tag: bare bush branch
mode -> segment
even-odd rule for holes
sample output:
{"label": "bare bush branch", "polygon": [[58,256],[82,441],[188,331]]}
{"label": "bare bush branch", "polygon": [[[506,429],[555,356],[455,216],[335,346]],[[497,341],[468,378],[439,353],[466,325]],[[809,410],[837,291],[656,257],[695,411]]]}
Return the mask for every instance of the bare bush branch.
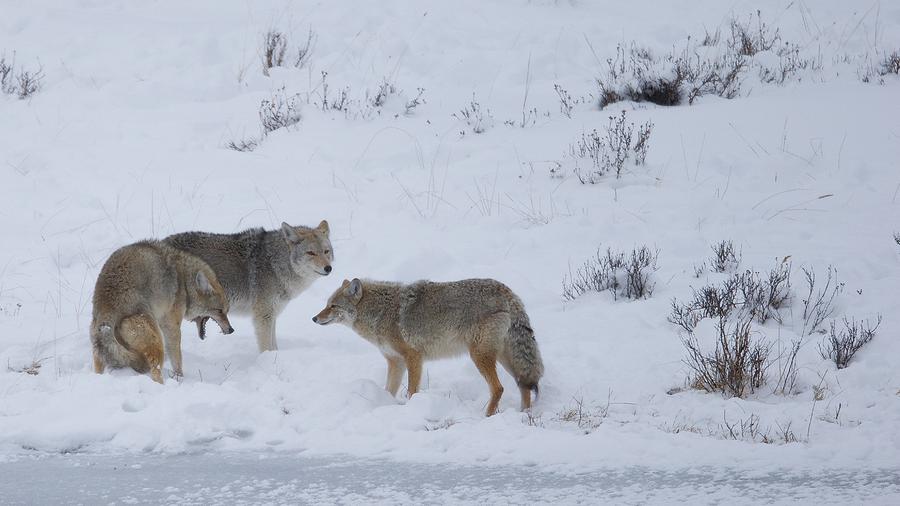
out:
{"label": "bare bush branch", "polygon": [[[595,129],[588,133],[582,133],[581,138],[569,147],[569,156],[574,162],[574,170],[576,175],[583,184],[595,184],[602,180],[603,175],[614,172],[619,179],[633,150],[635,154],[635,164],[640,165],[644,164],[649,146],[649,138],[652,131],[652,123],[648,122],[639,127],[638,144],[633,144],[634,123],[626,123],[626,113],[624,109],[619,116],[610,116],[608,124],[605,130],[602,134]],[[584,167],[589,161],[590,167],[588,171]]]}
{"label": "bare bush branch", "polygon": [[873,64],[868,56],[858,72],[861,80],[866,83],[876,80],[880,84],[884,84],[886,76],[900,74],[900,50],[895,50],[890,53],[886,53],[877,63]]}
{"label": "bare bush branch", "polygon": [[632,299],[649,298],[652,294],[655,284],[650,279],[653,272],[657,270],[656,264],[658,256],[658,251],[651,251],[645,246],[638,249],[632,250],[624,266],[625,274],[625,297]]}
{"label": "bare bush branch", "polygon": [[18,91],[16,96],[20,99],[25,99],[37,92],[42,88],[42,83],[44,75],[40,68],[37,72],[30,72],[24,70],[17,74],[16,78]]}
{"label": "bare bush branch", "polygon": [[270,68],[283,66],[286,50],[287,52],[287,38],[285,34],[276,30],[272,29],[263,34],[262,64],[263,74],[268,76]]}
{"label": "bare bush branch", "polygon": [[318,38],[317,34],[310,27],[305,43],[297,48],[297,52],[294,61],[294,67],[300,69],[307,67],[312,56],[316,42]]}
{"label": "bare bush branch", "polygon": [[298,94],[287,96],[283,87],[272,95],[271,99],[263,100],[260,105],[259,115],[263,131],[263,135],[267,135],[273,131],[291,126],[297,123],[301,120],[301,112],[300,114],[301,102]]}
{"label": "bare bush branch", "polygon": [[560,100],[560,112],[570,119],[571,119],[573,110],[577,102],[569,93],[558,84],[554,84],[554,88]]}
{"label": "bare bush branch", "polygon": [[[745,21],[734,18],[729,21],[730,36],[722,37],[720,29],[712,33],[707,31],[703,38],[688,38],[680,48],[658,56],[633,42],[627,49],[621,45],[616,48],[616,57],[608,59],[606,73],[597,79],[601,108],[620,101],[648,102],[665,106],[679,105],[685,102],[692,104],[699,96],[714,95],[729,99],[740,94],[742,82],[750,70],[757,69],[761,82],[781,84],[799,75],[802,70],[821,70],[821,56],[808,57],[801,55],[801,45],[783,40],[777,29],[767,26],[758,10]],[[756,58],[756,54],[765,52],[773,53],[776,58]]]}
{"label": "bare bush branch", "polygon": [[645,163],[647,154],[649,150],[649,141],[653,126],[653,123],[649,121],[639,127],[636,141],[633,149],[635,154],[635,165],[644,165]]}
{"label": "bare bush branch", "polygon": [[765,283],[766,291],[766,302],[768,307],[776,310],[771,316],[775,318],[779,323],[782,323],[778,311],[790,303],[792,296],[791,283],[790,276],[791,278],[792,265],[789,260],[785,258],[769,272],[768,277]]}
{"label": "bare bush branch", "polygon": [[752,56],[762,51],[771,51],[781,39],[779,31],[768,26],[762,19],[759,9],[756,13],[756,27],[752,27],[754,16],[751,15],[747,21],[743,23],[736,18],[730,19],[730,27],[731,37],[728,42],[728,46],[739,54],[745,56]]}
{"label": "bare bush branch", "polygon": [[0,91],[9,94],[13,94],[10,90],[10,86],[12,85],[13,73],[13,62],[6,62],[5,56],[0,56]]}
{"label": "bare bush branch", "polygon": [[605,418],[609,416],[610,401],[608,396],[606,405],[593,408],[586,406],[583,398],[573,398],[573,405],[564,408],[553,417],[556,421],[574,424],[586,434],[600,426]]}
{"label": "bare bush branch", "polygon": [[[480,103],[476,99],[475,95],[473,92],[472,100],[457,113],[451,115],[458,120],[465,122],[473,133],[478,134],[484,133],[485,131],[493,126],[494,122],[490,109],[482,108]],[[465,129],[459,133],[465,136]]]}
{"label": "bare bush branch", "polygon": [[651,251],[646,245],[631,251],[628,256],[620,252],[615,253],[609,248],[603,256],[598,249],[594,258],[588,259],[574,274],[570,273],[563,281],[563,297],[567,300],[573,300],[588,292],[597,292],[610,291],[615,298],[622,296],[632,299],[647,298],[651,296],[655,285],[651,280],[651,275],[657,268],[658,251]]}
{"label": "bare bush branch", "polygon": [[43,71],[40,67],[35,71],[20,69],[16,72],[14,58],[8,62],[4,56],[0,56],[0,92],[15,96],[23,101],[42,89],[44,76]]}
{"label": "bare bush branch", "polygon": [[685,303],[679,303],[677,299],[673,299],[671,311],[668,320],[688,332],[692,332],[701,319],[708,318],[728,318],[735,314],[740,318],[748,318],[762,324],[771,319],[781,323],[782,319],[780,312],[791,298],[790,278],[791,266],[789,262],[783,261],[768,273],[767,278],[762,278],[758,272],[748,270],[741,273],[737,273],[724,280],[721,285],[707,285],[698,290],[694,290],[691,300]]}
{"label": "bare bush branch", "polygon": [[802,340],[792,341],[791,347],[787,350],[782,350],[774,360],[777,368],[778,376],[774,392],[783,395],[789,395],[794,394],[798,372],[797,356],[801,348]]}
{"label": "bare bush branch", "polygon": [[417,88],[417,95],[406,102],[404,114],[408,116],[413,114],[414,110],[421,104],[425,103],[425,99],[423,97],[426,89],[419,87],[421,88]]}
{"label": "bare bush branch", "polygon": [[770,345],[766,342],[752,338],[750,319],[740,320],[733,325],[728,325],[726,318],[719,318],[717,325],[717,334],[715,351],[711,354],[704,352],[694,334],[688,334],[681,338],[687,352],[684,362],[692,371],[692,387],[710,392],[720,392],[729,396],[742,397],[753,392],[765,383]]}
{"label": "bare bush branch", "polygon": [[245,138],[247,139],[230,140],[226,146],[229,149],[240,152],[249,152],[254,150],[258,147],[259,143],[258,139],[250,138]]}
{"label": "bare bush branch", "polygon": [[843,318],[843,329],[838,330],[834,321],[831,322],[830,329],[827,339],[819,345],[819,351],[822,358],[834,362],[838,369],[846,368],[856,352],[873,339],[882,320],[882,315],[878,315],[874,326],[868,321],[859,322]]}
{"label": "bare bush branch", "polygon": [[885,56],[880,65],[879,71],[879,75],[884,76],[889,74],[900,75],[900,51],[896,50]]}
{"label": "bare bush branch", "polygon": [[723,240],[712,246],[713,256],[709,263],[715,272],[722,273],[735,270],[739,267],[741,259],[741,253],[735,247],[731,240]]}
{"label": "bare bush branch", "polygon": [[386,103],[389,96],[396,94],[398,90],[395,84],[386,77],[383,77],[377,88],[376,92],[370,97],[367,90],[367,98],[370,104],[376,108],[381,107]]}
{"label": "bare bush branch", "polygon": [[803,268],[808,293],[803,301],[803,318],[804,322],[803,335],[809,335],[818,330],[823,322],[832,316],[835,311],[834,300],[843,290],[845,284],[837,282],[836,275],[837,271],[833,266],[829,265],[826,270],[826,278],[824,287],[817,289],[815,271],[811,268]]}
{"label": "bare bush branch", "polygon": [[615,170],[617,178],[620,177],[631,148],[633,129],[633,124],[626,124],[626,113],[624,109],[618,117],[610,116],[608,126],[606,132],[606,145],[608,149],[604,150],[602,154],[602,162],[604,167]]}

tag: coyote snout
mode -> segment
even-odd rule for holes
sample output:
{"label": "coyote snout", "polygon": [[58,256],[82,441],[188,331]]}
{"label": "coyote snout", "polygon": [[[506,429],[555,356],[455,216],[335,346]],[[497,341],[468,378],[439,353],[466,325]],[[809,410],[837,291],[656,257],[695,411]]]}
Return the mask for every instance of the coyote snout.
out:
{"label": "coyote snout", "polygon": [[313,322],[323,326],[331,323],[334,319],[333,311],[331,306],[324,309],[316,315],[311,318]]}
{"label": "coyote snout", "polygon": [[207,316],[203,316],[195,318],[193,320],[197,326],[198,330],[198,334],[201,340],[205,339],[206,335],[206,323],[211,319],[215,320],[223,334],[227,335],[233,333],[234,330],[225,314],[223,313],[215,317]]}

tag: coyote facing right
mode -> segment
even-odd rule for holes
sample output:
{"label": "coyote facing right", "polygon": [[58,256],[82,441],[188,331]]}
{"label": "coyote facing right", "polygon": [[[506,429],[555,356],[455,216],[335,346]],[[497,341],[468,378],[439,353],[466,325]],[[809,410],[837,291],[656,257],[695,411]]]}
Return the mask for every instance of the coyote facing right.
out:
{"label": "coyote facing right", "polygon": [[515,378],[521,394],[521,410],[531,407],[531,391],[537,392],[543,369],[542,359],[527,315],[522,302],[507,286],[493,279],[471,279],[453,282],[419,281],[409,285],[354,279],[344,283],[329,299],[325,308],[311,319],[317,324],[343,323],[380,349],[388,364],[386,390],[393,395],[397,393],[404,370],[408,370],[408,393],[410,397],[419,390],[423,361],[459,355],[467,352],[488,384],[491,396],[486,411],[486,417],[495,414],[503,389],[496,372],[497,361]]}
{"label": "coyote facing right", "polygon": [[[328,221],[322,220],[317,227],[293,226],[283,222],[280,230],[269,231],[257,228],[234,234],[223,234],[199,232],[186,232],[168,236],[163,242],[201,258],[212,268],[225,290],[233,314],[248,314],[252,316],[259,352],[278,350],[275,331],[277,318],[291,300],[300,294],[314,281],[331,273],[334,257],[329,235]],[[197,321],[199,337],[205,338],[205,319]]]}

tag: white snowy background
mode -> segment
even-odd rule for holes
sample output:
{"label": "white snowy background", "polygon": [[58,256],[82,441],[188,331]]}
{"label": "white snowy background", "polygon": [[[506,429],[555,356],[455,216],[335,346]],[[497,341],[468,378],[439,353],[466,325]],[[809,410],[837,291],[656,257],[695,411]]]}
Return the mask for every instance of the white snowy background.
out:
{"label": "white snowy background", "polygon": [[[861,70],[900,46],[900,4],[892,2],[798,1],[587,2],[545,1],[218,2],[6,1],[0,2],[0,50],[21,69],[43,71],[43,88],[25,100],[0,93],[0,460],[59,453],[120,454],[250,451],[352,456],[413,463],[498,466],[519,465],[570,474],[639,465],[661,470],[728,467],[741,473],[855,471],[888,472],[896,481],[868,500],[898,500],[900,459],[900,248],[891,236],[900,230],[900,83],[895,75],[862,83]],[[257,226],[314,225],[323,218],[331,224],[336,269],[292,302],[278,320],[279,351],[258,354],[250,320],[234,317],[235,334],[197,339],[192,324],[184,324],[184,380],[161,385],[127,370],[97,376],[91,369],[88,329],[95,276],[111,251],[136,240],[189,230],[230,233]],[[309,320],[343,279],[354,277],[404,281],[493,277],[509,285],[526,302],[547,369],[531,419],[519,412],[515,383],[502,372],[506,392],[498,416],[483,418],[488,389],[469,358],[426,363],[423,391],[410,400],[394,399],[382,390],[386,365],[378,350],[342,326],[318,327]],[[775,394],[772,383],[743,399],[685,389],[689,373],[678,327],[667,321],[672,299],[686,300],[694,288],[723,281],[727,274],[693,273],[721,240],[732,240],[742,253],[740,269],[766,270],[790,256],[795,295],[782,324],[756,325],[753,332],[781,349],[802,338],[797,385],[789,395]],[[822,65],[779,84],[763,84],[749,71],[735,99],[708,96],[674,108],[624,101],[599,110],[597,85],[618,45],[639,44],[661,53],[757,13]],[[845,288],[835,301],[835,318],[884,319],[875,338],[842,371],[818,355],[822,334],[802,335],[803,266],[823,275],[830,264]],[[568,146],[625,109],[629,122],[654,124],[647,164],[584,186],[574,174]],[[564,301],[562,280],[599,249],[629,250],[644,245],[660,251],[652,298],[634,301],[599,292]],[[259,105],[279,92],[296,98],[302,121],[269,134],[250,153],[227,149],[228,142],[260,137]],[[288,35],[288,63],[312,29],[315,46],[304,69],[288,65],[262,72],[262,36],[270,28]],[[753,417],[772,437],[788,426],[797,442],[733,440],[722,429]],[[474,99],[494,120],[481,134],[455,116]],[[349,87],[350,113],[322,109],[322,73],[326,71],[329,99]],[[398,89],[378,111],[362,105],[386,78]],[[568,117],[561,113],[555,83],[581,101]],[[405,114],[419,87],[425,102]],[[523,109],[538,113],[522,128]],[[585,424],[570,416],[580,404]]]}

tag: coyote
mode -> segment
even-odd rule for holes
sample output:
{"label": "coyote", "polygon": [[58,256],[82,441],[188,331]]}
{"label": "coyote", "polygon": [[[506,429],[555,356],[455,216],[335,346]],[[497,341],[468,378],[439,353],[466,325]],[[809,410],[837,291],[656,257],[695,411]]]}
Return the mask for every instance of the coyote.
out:
{"label": "coyote", "polygon": [[[288,303],[308,287],[314,280],[331,273],[333,256],[328,223],[323,220],[316,228],[296,227],[283,223],[279,231],[266,231],[260,228],[251,229],[235,234],[216,234],[200,232],[186,232],[167,237],[164,242],[199,257],[209,264],[224,287],[233,314],[252,314],[259,352],[276,350],[275,322],[278,316]],[[206,319],[199,319],[197,324],[199,336],[204,339]]]}
{"label": "coyote", "polygon": [[541,357],[527,314],[520,299],[504,284],[492,279],[473,279],[451,282],[419,281],[409,285],[354,279],[343,284],[329,299],[325,308],[311,319],[317,324],[344,323],[380,349],[388,364],[386,390],[393,395],[397,393],[404,370],[408,368],[408,393],[410,397],[418,391],[423,361],[459,355],[467,351],[488,384],[491,396],[485,415],[490,416],[496,412],[503,389],[496,372],[497,360],[515,378],[521,394],[521,409],[525,410],[531,407],[531,390],[537,393],[539,380],[544,372]]}
{"label": "coyote", "polygon": [[95,373],[102,373],[107,366],[114,368],[130,367],[140,373],[149,373],[153,380],[162,384],[163,344],[176,377],[182,377],[181,332],[181,319],[198,320],[212,317],[226,334],[234,332],[227,317],[228,303],[224,291],[211,268],[201,259],[154,240],[147,240],[120,248],[111,255],[102,268],[95,287],[93,298],[93,316],[90,332]]}

